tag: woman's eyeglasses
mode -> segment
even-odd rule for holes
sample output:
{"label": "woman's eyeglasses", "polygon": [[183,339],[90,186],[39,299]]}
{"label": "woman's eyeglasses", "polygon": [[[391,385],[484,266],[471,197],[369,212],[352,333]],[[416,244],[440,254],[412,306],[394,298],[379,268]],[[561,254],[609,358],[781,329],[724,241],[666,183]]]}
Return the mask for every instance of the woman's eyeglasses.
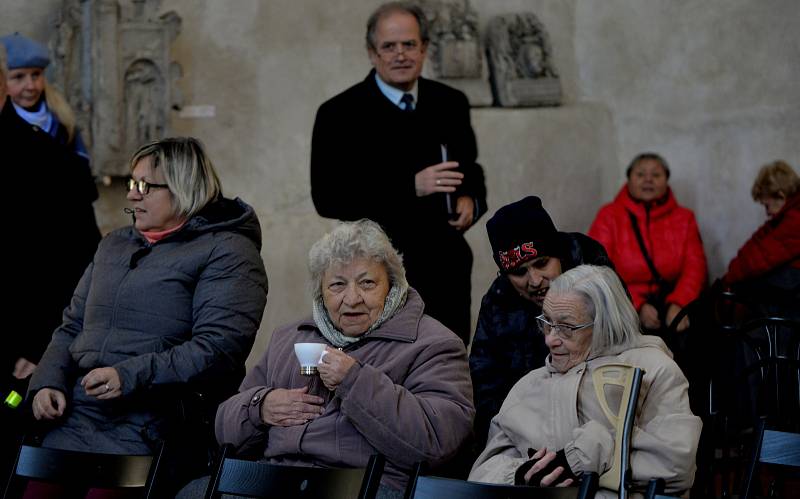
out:
{"label": "woman's eyeglasses", "polygon": [[147,195],[151,188],[168,188],[168,184],[158,184],[146,182],[145,180],[136,180],[130,177],[127,182],[127,191],[129,192],[135,188],[136,188],[139,194],[143,195]]}
{"label": "woman's eyeglasses", "polygon": [[548,321],[543,314],[536,317],[538,328],[541,333],[545,336],[548,336],[553,331],[556,335],[556,336],[563,340],[571,340],[577,332],[593,325],[593,321],[581,325],[555,324]]}

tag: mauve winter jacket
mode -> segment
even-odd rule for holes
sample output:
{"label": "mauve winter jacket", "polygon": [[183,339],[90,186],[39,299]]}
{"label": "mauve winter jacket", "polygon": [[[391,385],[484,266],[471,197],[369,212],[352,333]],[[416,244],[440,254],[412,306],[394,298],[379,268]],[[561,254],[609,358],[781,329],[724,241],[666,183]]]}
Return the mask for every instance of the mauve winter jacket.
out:
{"label": "mauve winter jacket", "polygon": [[[360,341],[342,349],[357,361],[334,392],[329,392],[317,378],[302,375],[293,348],[297,342],[327,343],[311,318],[280,328],[274,332],[264,356],[245,378],[238,394],[223,403],[217,411],[216,431],[219,444],[231,443],[242,453],[257,452],[269,462],[288,465],[331,467],[365,467],[372,454],[379,453],[385,455],[386,461],[382,484],[403,491],[413,466],[418,462],[440,463],[454,455],[470,433],[474,415],[472,389],[464,344],[456,335],[434,319],[424,314],[424,304],[417,291],[410,289],[406,304],[392,317]],[[323,414],[305,424],[285,427],[264,425],[260,412],[262,401],[271,390],[281,388],[289,389],[310,386],[308,391],[327,399]]]}

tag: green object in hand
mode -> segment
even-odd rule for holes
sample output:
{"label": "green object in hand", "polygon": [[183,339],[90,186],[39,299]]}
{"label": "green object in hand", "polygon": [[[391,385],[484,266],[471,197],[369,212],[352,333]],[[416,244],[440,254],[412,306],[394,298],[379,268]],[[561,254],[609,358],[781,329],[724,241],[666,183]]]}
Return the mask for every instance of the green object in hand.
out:
{"label": "green object in hand", "polygon": [[5,399],[4,404],[12,409],[16,409],[20,404],[22,400],[22,396],[16,391],[12,390]]}

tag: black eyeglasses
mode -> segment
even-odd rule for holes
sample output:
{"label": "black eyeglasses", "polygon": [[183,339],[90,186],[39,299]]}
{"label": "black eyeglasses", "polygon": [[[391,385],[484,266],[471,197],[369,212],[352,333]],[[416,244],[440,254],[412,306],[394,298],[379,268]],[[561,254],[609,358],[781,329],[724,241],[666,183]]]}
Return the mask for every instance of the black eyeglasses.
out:
{"label": "black eyeglasses", "polygon": [[145,180],[136,180],[130,177],[127,182],[127,191],[129,192],[135,188],[136,188],[140,195],[147,195],[151,188],[168,188],[168,184],[158,184],[146,182]]}
{"label": "black eyeglasses", "polygon": [[556,335],[556,336],[563,340],[571,340],[577,332],[593,325],[594,321],[580,325],[558,324],[552,323],[547,320],[543,314],[536,317],[537,323],[539,330],[544,336],[548,336],[553,331]]}

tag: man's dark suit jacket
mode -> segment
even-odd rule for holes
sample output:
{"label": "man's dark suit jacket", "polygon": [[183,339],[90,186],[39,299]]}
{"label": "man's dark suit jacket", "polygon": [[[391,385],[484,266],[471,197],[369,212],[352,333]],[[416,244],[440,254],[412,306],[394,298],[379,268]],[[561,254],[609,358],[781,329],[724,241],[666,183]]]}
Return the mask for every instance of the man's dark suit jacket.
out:
{"label": "man's dark suit jacket", "polygon": [[470,285],[472,254],[462,234],[449,225],[444,193],[417,198],[414,185],[415,174],[427,167],[442,162],[441,145],[447,145],[449,159],[459,162],[458,170],[466,176],[452,199],[464,195],[472,197],[476,204],[476,221],[486,210],[483,169],[476,163],[477,147],[470,121],[468,100],[463,93],[439,83],[422,78],[418,79],[418,99],[414,111],[406,112],[387,99],[376,84],[374,69],[364,80],[322,104],[318,110],[313,132],[311,158],[311,193],[317,212],[324,217],[345,220],[372,219],[380,224],[403,256],[409,283],[419,291],[426,304],[426,313],[439,320],[468,342],[469,337]]}

